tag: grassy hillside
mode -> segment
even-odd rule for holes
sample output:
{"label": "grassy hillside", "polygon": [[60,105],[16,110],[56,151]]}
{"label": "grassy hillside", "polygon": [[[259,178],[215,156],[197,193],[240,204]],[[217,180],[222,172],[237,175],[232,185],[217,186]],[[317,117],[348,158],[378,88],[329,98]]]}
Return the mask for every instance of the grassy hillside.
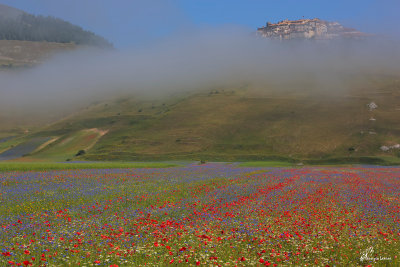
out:
{"label": "grassy hillside", "polygon": [[[30,135],[32,137],[47,137],[58,138],[56,142],[29,156],[33,158],[42,159],[54,157],[58,159],[117,160],[167,160],[171,159],[184,160],[268,160],[296,162],[323,163],[335,162],[340,164],[352,161],[356,163],[384,163],[388,159],[392,164],[396,164],[400,150],[393,148],[386,152],[381,150],[381,146],[391,146],[400,143],[400,83],[396,77],[368,77],[368,83],[354,83],[352,88],[339,94],[318,93],[314,90],[296,90],[268,85],[262,88],[251,86],[236,88],[220,88],[203,91],[162,100],[143,100],[130,97],[126,97],[95,104],[76,114]],[[98,136],[92,143],[84,141],[83,132],[93,128],[108,132],[103,136]],[[371,112],[366,105],[374,101],[379,107]],[[70,137],[75,136],[79,141],[68,143]],[[85,154],[74,157],[79,150],[85,150]],[[307,84],[295,86],[306,88]]]}
{"label": "grassy hillside", "polygon": [[57,52],[71,50],[76,48],[76,45],[72,43],[61,43],[39,42],[28,41],[8,40],[0,40],[0,69],[9,69],[15,67],[20,67],[31,66],[44,61],[50,56]]}

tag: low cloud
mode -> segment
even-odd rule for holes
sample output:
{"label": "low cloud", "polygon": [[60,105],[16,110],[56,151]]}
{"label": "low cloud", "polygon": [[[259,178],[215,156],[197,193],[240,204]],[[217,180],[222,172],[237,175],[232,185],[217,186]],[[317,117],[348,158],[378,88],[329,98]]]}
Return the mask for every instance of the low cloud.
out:
{"label": "low cloud", "polygon": [[214,29],[206,29],[177,34],[145,48],[129,49],[121,51],[79,50],[58,55],[43,64],[27,70],[1,73],[0,102],[2,115],[18,110],[28,115],[71,110],[98,99],[126,94],[138,94],[159,97],[178,92],[201,89],[213,86],[234,86],[240,83],[252,83],[268,91],[268,85],[277,85],[292,84],[292,90],[302,90],[293,85],[305,79],[317,90],[333,95],[347,90],[348,79],[353,75],[375,74],[398,75],[400,68],[400,50],[397,43],[386,40],[337,41],[328,43],[298,42],[275,42],[257,37],[250,29],[233,26]]}

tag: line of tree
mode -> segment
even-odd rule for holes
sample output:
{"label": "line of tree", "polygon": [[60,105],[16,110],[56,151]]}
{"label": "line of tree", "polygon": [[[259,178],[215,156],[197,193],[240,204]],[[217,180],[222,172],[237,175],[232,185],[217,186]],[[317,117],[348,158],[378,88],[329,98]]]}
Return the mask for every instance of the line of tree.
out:
{"label": "line of tree", "polygon": [[57,18],[31,15],[31,14],[24,13],[17,19],[10,19],[0,18],[0,40],[12,40],[35,41],[42,41],[62,43],[74,43],[78,45],[87,45],[108,48],[112,48],[112,44],[102,37],[97,35],[92,32],[84,30],[80,27],[63,20]]}

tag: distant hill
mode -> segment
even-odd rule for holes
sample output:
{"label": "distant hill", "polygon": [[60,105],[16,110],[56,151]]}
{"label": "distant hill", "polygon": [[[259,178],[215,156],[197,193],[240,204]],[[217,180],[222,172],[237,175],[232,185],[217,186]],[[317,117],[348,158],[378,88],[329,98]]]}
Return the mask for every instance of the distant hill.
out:
{"label": "distant hill", "polygon": [[5,19],[17,19],[21,17],[24,13],[23,11],[18,9],[1,4],[0,5],[0,18]]}
{"label": "distant hill", "polygon": [[[300,160],[315,160],[321,162],[350,162],[379,163],[380,158],[390,157],[400,162],[400,130],[399,117],[400,83],[398,77],[353,77],[362,81],[362,86],[355,85],[344,94],[335,96],[319,94],[307,82],[290,85],[269,86],[258,88],[252,86],[220,88],[178,96],[170,99],[142,100],[131,97],[127,97],[94,104],[54,124],[29,133],[22,140],[30,140],[41,137],[51,138],[55,142],[30,155],[32,159],[80,160],[84,159],[95,160],[251,160],[273,159]],[[3,143],[0,148],[6,149],[19,140],[14,139]],[[74,157],[80,150],[85,150],[84,154]],[[94,140],[95,144],[87,146]],[[363,84],[368,79],[368,85]]]}
{"label": "distant hill", "polygon": [[0,40],[8,40],[31,41],[40,42],[42,41],[60,43],[73,43],[77,45],[83,45],[94,46],[104,48],[111,48],[112,44],[102,37],[95,34],[89,31],[84,30],[80,27],[63,20],[53,17],[36,16],[8,6],[0,4]]}

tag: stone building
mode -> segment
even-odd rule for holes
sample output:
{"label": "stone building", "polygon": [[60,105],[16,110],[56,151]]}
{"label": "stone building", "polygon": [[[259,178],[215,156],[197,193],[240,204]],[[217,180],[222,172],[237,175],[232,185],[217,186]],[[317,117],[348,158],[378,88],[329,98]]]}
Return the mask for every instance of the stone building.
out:
{"label": "stone building", "polygon": [[292,21],[288,20],[281,21],[275,24],[268,22],[265,27],[258,28],[257,32],[260,36],[273,39],[285,40],[292,39],[320,39],[324,40],[326,39],[349,38],[358,38],[366,35],[354,29],[344,27],[337,22],[330,22],[322,20],[316,18],[314,19],[306,19],[296,20]]}

